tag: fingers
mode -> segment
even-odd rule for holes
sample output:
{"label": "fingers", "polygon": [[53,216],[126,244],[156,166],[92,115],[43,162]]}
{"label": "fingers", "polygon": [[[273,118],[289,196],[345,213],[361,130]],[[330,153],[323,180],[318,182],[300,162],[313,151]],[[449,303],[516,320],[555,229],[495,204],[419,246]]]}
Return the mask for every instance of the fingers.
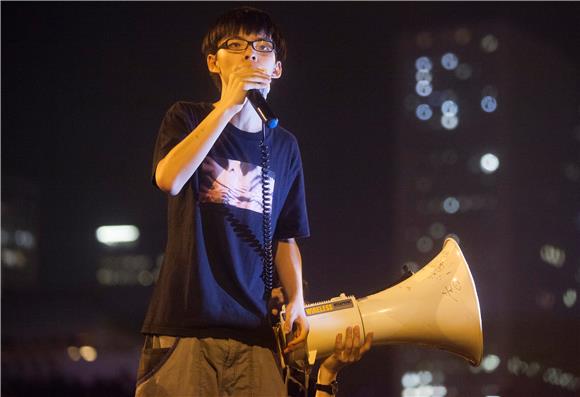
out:
{"label": "fingers", "polygon": [[241,65],[236,67],[230,76],[230,82],[241,86],[245,90],[263,88],[267,87],[271,82],[272,78],[265,70],[246,65]]}
{"label": "fingers", "polygon": [[346,336],[344,349],[342,353],[343,357],[346,362],[352,362],[353,340],[353,331],[352,327],[347,327],[346,332]]}
{"label": "fingers", "polygon": [[373,332],[369,332],[371,333],[368,333],[365,339],[365,341],[363,345],[360,350],[360,356],[362,357],[363,354],[370,350],[372,343],[373,338],[374,336]]}
{"label": "fingers", "polygon": [[[285,351],[287,353],[295,350],[301,346],[306,341],[308,334],[309,327],[307,322],[303,316],[297,316],[295,322],[296,326],[295,335],[294,339],[287,344]],[[287,322],[286,324],[289,328],[291,324]]]}

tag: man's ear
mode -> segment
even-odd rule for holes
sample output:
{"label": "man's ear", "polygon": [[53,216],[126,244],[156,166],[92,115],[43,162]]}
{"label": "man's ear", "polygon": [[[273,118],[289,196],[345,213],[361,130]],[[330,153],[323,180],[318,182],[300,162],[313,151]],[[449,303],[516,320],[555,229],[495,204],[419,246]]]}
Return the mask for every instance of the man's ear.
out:
{"label": "man's ear", "polygon": [[276,65],[274,69],[271,77],[274,79],[277,79],[281,77],[282,73],[282,64],[280,61],[276,61]]}
{"label": "man's ear", "polygon": [[207,57],[207,64],[208,70],[212,73],[219,73],[220,71],[220,69],[217,63],[217,58],[215,54],[209,54]]}

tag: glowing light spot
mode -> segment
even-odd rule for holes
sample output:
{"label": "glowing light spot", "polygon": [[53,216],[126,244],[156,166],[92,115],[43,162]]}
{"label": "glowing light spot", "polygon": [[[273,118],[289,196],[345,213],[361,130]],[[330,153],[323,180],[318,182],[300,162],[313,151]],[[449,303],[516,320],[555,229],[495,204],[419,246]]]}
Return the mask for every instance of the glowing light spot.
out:
{"label": "glowing light spot", "polygon": [[499,357],[496,355],[492,354],[485,356],[482,362],[482,366],[484,370],[485,371],[489,373],[490,373],[497,369],[501,361]]}
{"label": "glowing light spot", "polygon": [[418,82],[417,83],[415,89],[418,95],[424,97],[428,96],[432,93],[433,89],[432,85],[427,81],[423,80],[422,80]]}
{"label": "glowing light spot", "polygon": [[148,286],[152,285],[154,281],[154,277],[152,273],[148,271],[144,270],[138,273],[137,279],[140,285],[144,286]]}
{"label": "glowing light spot", "polygon": [[429,105],[425,104],[420,104],[416,109],[416,117],[421,120],[425,121],[430,119],[431,118],[433,113],[431,108]]}
{"label": "glowing light spot", "polygon": [[481,46],[484,52],[489,53],[495,52],[497,49],[499,45],[498,39],[493,35],[489,34],[482,38],[481,42]]}
{"label": "glowing light spot", "polygon": [[88,362],[92,362],[96,360],[97,358],[97,352],[95,348],[91,346],[81,346],[79,350],[80,355],[84,360]]}
{"label": "glowing light spot", "polygon": [[460,45],[466,45],[470,42],[471,38],[471,32],[466,28],[460,28],[455,31],[454,38],[456,42]]}
{"label": "glowing light spot", "polygon": [[430,48],[432,45],[433,40],[432,36],[430,32],[420,32],[416,37],[416,43],[419,48],[424,49]]}
{"label": "glowing light spot", "polygon": [[432,68],[432,62],[428,57],[424,56],[417,58],[416,63],[415,61],[415,66],[418,71],[430,71]]}
{"label": "glowing light spot", "polygon": [[24,254],[19,250],[15,250],[6,248],[1,250],[1,260],[3,265],[9,268],[20,268],[25,267],[27,262]]}
{"label": "glowing light spot", "polygon": [[81,359],[81,355],[79,351],[79,348],[75,346],[70,346],[68,347],[67,348],[67,353],[69,357],[72,361],[77,362]]}
{"label": "glowing light spot", "polygon": [[466,80],[470,78],[472,74],[472,69],[470,65],[466,63],[461,63],[455,70],[455,76],[461,80]]}
{"label": "glowing light spot", "polygon": [[555,298],[553,294],[549,292],[545,291],[541,291],[536,297],[536,302],[539,307],[543,309],[548,310],[552,309],[555,303]]}
{"label": "glowing light spot", "polygon": [[429,232],[432,237],[436,239],[441,239],[445,234],[446,230],[445,226],[442,223],[436,222],[432,224],[431,224],[429,228]]}
{"label": "glowing light spot", "polygon": [[443,55],[441,59],[441,63],[444,69],[449,70],[453,70],[457,68],[458,64],[458,59],[456,55],[452,53],[447,53]]}
{"label": "glowing light spot", "polygon": [[450,214],[454,214],[458,212],[460,208],[460,202],[454,197],[447,197],[443,202],[443,209],[446,213]]}
{"label": "glowing light spot", "polygon": [[563,301],[566,307],[570,308],[574,306],[577,300],[577,291],[573,289],[569,289],[564,293],[563,297]]}
{"label": "glowing light spot", "polygon": [[433,241],[430,237],[426,236],[421,236],[418,240],[416,245],[419,252],[426,253],[431,251],[433,247]]}
{"label": "glowing light spot", "polygon": [[424,81],[431,82],[432,80],[432,74],[428,71],[418,70],[415,75],[416,81]]}
{"label": "glowing light spot", "polygon": [[16,245],[23,248],[30,249],[34,248],[36,243],[34,235],[29,231],[25,230],[17,230],[14,236]]}
{"label": "glowing light spot", "polygon": [[102,226],[96,229],[96,237],[99,242],[108,246],[112,246],[125,243],[129,243],[137,241],[140,235],[139,230],[136,226],[130,225],[117,225],[113,226]]}
{"label": "glowing light spot", "polygon": [[420,378],[418,374],[410,372],[406,372],[403,376],[401,380],[402,386],[406,388],[413,388],[419,385],[420,383]]}
{"label": "glowing light spot", "polygon": [[423,385],[427,385],[431,383],[433,379],[433,376],[431,372],[429,371],[421,371],[419,372],[420,384]]}
{"label": "glowing light spot", "polygon": [[441,124],[445,129],[450,130],[455,129],[458,125],[459,120],[457,116],[453,116],[443,115],[441,118]]}
{"label": "glowing light spot", "polygon": [[109,269],[102,268],[97,271],[96,277],[99,283],[103,285],[109,285],[113,284],[113,272]]}
{"label": "glowing light spot", "polygon": [[558,247],[546,244],[541,247],[540,252],[540,256],[543,261],[557,268],[561,268],[564,264],[566,260],[566,254],[564,250]]}
{"label": "glowing light spot", "polygon": [[495,172],[498,168],[500,164],[499,160],[497,156],[491,153],[487,153],[482,156],[480,160],[480,167],[483,173],[488,174]]}
{"label": "glowing light spot", "polygon": [[443,115],[448,116],[455,116],[458,112],[458,105],[452,100],[447,100],[442,103],[441,108]]}
{"label": "glowing light spot", "polygon": [[485,112],[489,113],[494,112],[497,108],[497,100],[492,96],[486,96],[482,98],[481,103],[481,107]]}

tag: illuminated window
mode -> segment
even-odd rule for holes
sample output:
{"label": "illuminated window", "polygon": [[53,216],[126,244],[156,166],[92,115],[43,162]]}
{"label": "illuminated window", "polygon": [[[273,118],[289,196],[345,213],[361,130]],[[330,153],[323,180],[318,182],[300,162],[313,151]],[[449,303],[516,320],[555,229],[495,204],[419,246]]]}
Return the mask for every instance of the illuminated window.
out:
{"label": "illuminated window", "polygon": [[497,38],[493,35],[489,34],[482,38],[481,42],[481,46],[484,52],[489,53],[491,53],[497,50],[499,43]]}
{"label": "illuminated window", "polygon": [[486,96],[482,98],[481,103],[481,107],[485,112],[489,113],[494,112],[497,108],[497,101],[495,97],[491,96]]}
{"label": "illuminated window", "polygon": [[426,56],[422,56],[417,59],[415,63],[416,68],[418,71],[422,71],[429,72],[432,68],[432,64],[431,60],[427,57]]}
{"label": "illuminated window", "polygon": [[96,237],[99,242],[106,245],[110,246],[114,246],[120,244],[129,243],[137,241],[140,235],[139,230],[136,226],[130,225],[114,225],[110,226],[103,226],[99,227],[96,231]]}
{"label": "illuminated window", "polygon": [[417,118],[424,121],[428,120],[432,117],[432,113],[433,113],[430,106],[426,104],[420,104],[416,109],[416,114]]}
{"label": "illuminated window", "polygon": [[450,130],[455,129],[458,125],[459,120],[457,116],[453,115],[454,116],[444,115],[441,118],[441,124],[445,129]]}
{"label": "illuminated window", "polygon": [[422,80],[417,82],[415,89],[418,95],[425,97],[430,95],[432,93],[433,89],[432,85],[427,81],[426,80]]}
{"label": "illuminated window", "polygon": [[480,160],[480,167],[482,171],[486,174],[490,174],[496,171],[498,168],[500,164],[499,160],[497,156],[491,153],[487,153],[482,156]]}
{"label": "illuminated window", "polygon": [[450,52],[445,54],[444,54],[441,59],[441,64],[445,70],[453,70],[457,68],[458,64],[458,57],[454,54]]}

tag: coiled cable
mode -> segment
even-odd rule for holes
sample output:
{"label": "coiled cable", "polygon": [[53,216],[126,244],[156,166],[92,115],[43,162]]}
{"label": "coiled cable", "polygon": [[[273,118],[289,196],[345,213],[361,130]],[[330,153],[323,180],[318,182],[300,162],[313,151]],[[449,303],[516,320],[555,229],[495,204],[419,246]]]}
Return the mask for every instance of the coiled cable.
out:
{"label": "coiled cable", "polygon": [[270,164],[270,156],[268,148],[266,144],[266,127],[263,123],[262,133],[262,139],[260,143],[261,159],[261,175],[263,218],[263,270],[261,276],[265,286],[264,297],[267,301],[270,299],[273,286],[273,280],[274,276],[273,263],[272,232],[272,222],[271,218],[272,210],[272,193],[270,181],[268,175]]}

